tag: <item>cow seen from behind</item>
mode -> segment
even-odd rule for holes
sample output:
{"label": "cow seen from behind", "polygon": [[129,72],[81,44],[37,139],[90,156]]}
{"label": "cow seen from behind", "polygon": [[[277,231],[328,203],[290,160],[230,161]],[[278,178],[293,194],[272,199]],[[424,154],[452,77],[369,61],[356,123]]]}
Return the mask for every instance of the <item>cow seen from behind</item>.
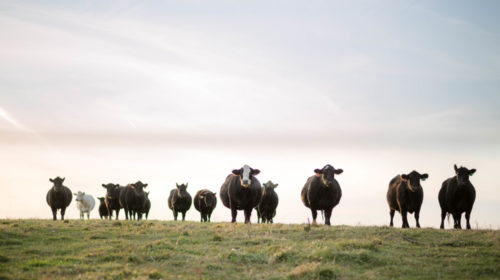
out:
{"label": "cow seen from behind", "polygon": [[200,212],[200,221],[203,222],[210,222],[212,212],[216,206],[217,202],[216,193],[214,193],[207,189],[203,189],[198,191],[195,195],[194,200],[194,205],[196,210]]}

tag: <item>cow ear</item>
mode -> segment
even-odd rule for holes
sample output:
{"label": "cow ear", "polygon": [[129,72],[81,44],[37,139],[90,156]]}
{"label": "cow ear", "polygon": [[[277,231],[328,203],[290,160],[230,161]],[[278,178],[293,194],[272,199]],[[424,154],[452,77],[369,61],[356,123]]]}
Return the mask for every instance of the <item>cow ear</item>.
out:
{"label": "cow ear", "polygon": [[343,170],[341,169],[337,169],[333,172],[338,175],[343,173]]}
{"label": "cow ear", "polygon": [[404,175],[400,175],[401,178],[405,183],[409,178],[410,177],[406,174],[402,174]]}
{"label": "cow ear", "polygon": [[176,184],[176,188],[179,188],[179,184],[177,182]]}
{"label": "cow ear", "polygon": [[318,174],[322,174],[323,173],[321,169],[315,169],[314,172]]}
{"label": "cow ear", "polygon": [[241,173],[241,169],[234,169],[233,171],[232,169],[232,174],[236,175],[240,175]]}
{"label": "cow ear", "polygon": [[469,170],[469,176],[472,176],[476,171],[476,169],[473,169]]}
{"label": "cow ear", "polygon": [[188,183],[185,184],[186,188],[188,187]]}
{"label": "cow ear", "polygon": [[144,184],[143,186],[145,189],[148,185],[149,184]]}
{"label": "cow ear", "polygon": [[260,172],[260,170],[258,169],[252,169],[251,172],[252,175],[258,175]]}
{"label": "cow ear", "polygon": [[275,188],[280,184],[276,184],[272,187]]}
{"label": "cow ear", "polygon": [[422,181],[425,181],[429,176],[426,172],[424,175],[423,173],[420,177]]}
{"label": "cow ear", "polygon": [[85,195],[85,192],[83,192],[82,195]]}
{"label": "cow ear", "polygon": [[66,177],[62,178],[61,184],[63,181],[64,183],[65,178]]}
{"label": "cow ear", "polygon": [[51,178],[49,178],[50,183],[51,182],[53,182],[55,181]]}
{"label": "cow ear", "polygon": [[101,185],[103,186],[101,187],[106,188],[106,185],[104,184]]}
{"label": "cow ear", "polygon": [[458,172],[458,169],[456,164],[454,164],[454,168],[455,172]]}

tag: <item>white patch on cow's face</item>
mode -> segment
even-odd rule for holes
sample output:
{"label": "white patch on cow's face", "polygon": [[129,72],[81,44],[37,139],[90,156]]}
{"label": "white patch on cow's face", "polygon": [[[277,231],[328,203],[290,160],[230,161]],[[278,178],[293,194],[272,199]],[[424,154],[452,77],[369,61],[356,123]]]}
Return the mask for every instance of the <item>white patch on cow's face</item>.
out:
{"label": "white patch on cow's face", "polygon": [[243,171],[240,178],[241,182],[241,185],[244,187],[248,187],[251,183],[250,174],[251,176],[251,169],[248,165],[244,165],[243,167]]}

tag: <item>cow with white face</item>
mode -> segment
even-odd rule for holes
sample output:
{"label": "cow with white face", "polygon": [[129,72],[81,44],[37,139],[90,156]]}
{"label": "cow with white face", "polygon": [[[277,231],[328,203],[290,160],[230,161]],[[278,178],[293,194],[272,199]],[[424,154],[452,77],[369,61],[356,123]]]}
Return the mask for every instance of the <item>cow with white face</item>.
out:
{"label": "cow with white face", "polygon": [[262,194],[261,184],[255,176],[261,172],[257,169],[254,169],[247,165],[245,165],[241,168],[232,170],[232,174],[228,175],[220,190],[220,197],[222,202],[226,207],[231,209],[232,223],[236,223],[237,210],[244,210],[245,218],[245,223],[250,223],[250,218],[253,208],[258,205]]}
{"label": "cow with white face", "polygon": [[93,197],[91,195],[85,194],[85,192],[78,191],[78,193],[73,193],[76,197],[75,201],[76,199],[77,205],[76,203],[77,208],[80,212],[80,219],[84,219],[84,213],[87,213],[87,219],[89,219],[90,212],[92,211],[95,205],[95,201]]}

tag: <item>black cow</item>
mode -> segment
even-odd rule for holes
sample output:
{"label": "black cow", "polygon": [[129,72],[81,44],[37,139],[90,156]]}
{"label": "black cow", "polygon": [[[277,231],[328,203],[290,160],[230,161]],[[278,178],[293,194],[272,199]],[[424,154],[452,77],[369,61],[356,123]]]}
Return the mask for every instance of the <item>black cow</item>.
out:
{"label": "black cow", "polygon": [[471,229],[470,222],[470,216],[473,205],[475,201],[475,188],[469,180],[469,177],[473,175],[476,171],[476,169],[468,169],[464,167],[457,168],[454,164],[454,168],[456,176],[449,178],[443,182],[438,198],[441,209],[441,223],[440,228],[444,230],[444,220],[447,213],[452,214],[454,221],[454,229],[461,229],[461,216],[463,212],[465,212],[466,224],[466,229]]}
{"label": "black cow", "polygon": [[53,220],[56,220],[57,210],[61,208],[61,220],[64,220],[65,211],[67,207],[68,207],[72,200],[72,194],[71,190],[67,187],[63,185],[65,178],[56,177],[55,179],[49,179],[49,181],[53,183],[53,187],[49,190],[46,196],[46,200],[48,204],[51,208],[53,215]]}
{"label": "black cow", "polygon": [[120,191],[126,187],[121,187],[117,184],[107,183],[109,184],[101,184],[103,185],[101,186],[107,190],[105,198],[105,204],[110,214],[106,215],[111,219],[113,211],[113,209],[116,213],[116,219],[118,220],[119,213],[121,208],[123,208],[120,203]]}
{"label": "black cow", "polygon": [[216,193],[214,193],[206,189],[202,189],[197,192],[194,198],[194,203],[195,209],[199,211],[201,216],[200,221],[203,222],[210,222],[212,212],[216,206],[217,202]]}
{"label": "black cow", "polygon": [[145,216],[146,220],[148,219],[148,215],[151,207],[151,203],[149,197],[149,192],[146,192],[146,199],[145,199],[142,212]]}
{"label": "black cow", "polygon": [[136,213],[137,215],[137,220],[141,220],[142,216],[142,212],[145,199],[146,199],[146,195],[144,191],[148,184],[145,184],[140,181],[133,184],[130,184],[122,190],[120,192],[120,203],[122,207],[123,207],[125,211],[126,219],[136,219]]}
{"label": "black cow", "polygon": [[110,212],[109,212],[107,207],[106,206],[105,198],[103,197],[98,197],[99,201],[100,201],[99,210],[99,214],[101,219],[106,218],[104,219],[108,219],[108,216],[111,216]]}
{"label": "black cow", "polygon": [[188,184],[182,184],[180,185],[176,183],[176,189],[172,189],[169,196],[168,201],[168,206],[173,212],[174,220],[177,221],[178,212],[182,213],[182,221],[184,221],[186,212],[190,209],[192,203],[192,199],[189,193],[186,191]]}
{"label": "black cow", "polygon": [[308,178],[305,185],[302,190],[301,195],[302,200],[305,206],[311,209],[313,220],[313,224],[316,224],[317,210],[321,210],[324,211],[325,217],[325,225],[330,225],[330,221],[332,210],[339,202],[342,196],[342,192],[340,187],[334,176],[343,173],[343,169],[336,169],[328,164],[321,169],[314,169],[315,175]]}
{"label": "black cow", "polygon": [[279,201],[278,196],[274,190],[279,184],[274,184],[270,181],[267,182],[263,184],[263,187],[261,199],[257,207],[258,223],[260,217],[262,223],[273,223],[273,218],[276,214],[276,209]]}
{"label": "black cow", "polygon": [[237,210],[244,210],[245,219],[245,223],[250,223],[250,220],[252,209],[257,206],[260,201],[262,193],[261,185],[257,178],[253,177],[261,172],[257,169],[254,169],[245,164],[242,168],[233,170],[232,174],[228,175],[220,190],[220,197],[222,202],[226,207],[231,209],[232,223],[236,223]]}
{"label": "black cow", "polygon": [[421,174],[416,171],[413,171],[408,174],[398,175],[390,181],[387,196],[387,200],[390,210],[390,226],[393,227],[393,218],[396,210],[400,212],[402,216],[402,228],[409,228],[409,224],[407,218],[407,213],[415,213],[416,227],[420,228],[419,219],[419,214],[423,199],[423,190],[420,184],[421,179],[423,181],[428,178],[428,174]]}

